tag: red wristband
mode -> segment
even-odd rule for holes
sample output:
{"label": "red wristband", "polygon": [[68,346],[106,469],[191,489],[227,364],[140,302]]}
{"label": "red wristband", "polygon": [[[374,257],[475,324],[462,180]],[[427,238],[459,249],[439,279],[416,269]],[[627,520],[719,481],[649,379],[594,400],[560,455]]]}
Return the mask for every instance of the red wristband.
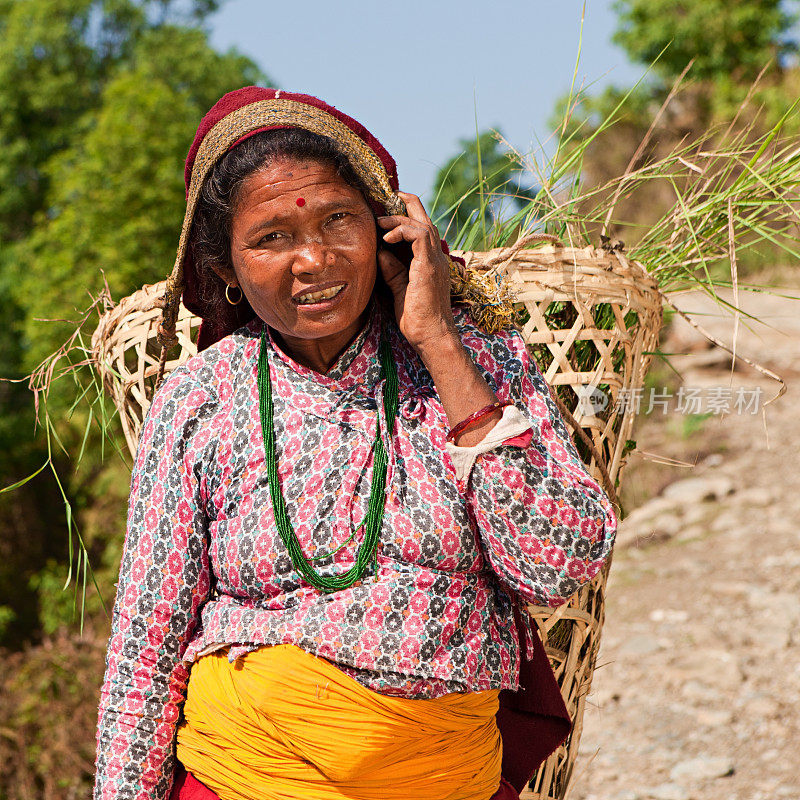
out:
{"label": "red wristband", "polygon": [[458,436],[481,419],[499,409],[512,405],[510,401],[498,401],[473,413],[453,427],[446,435],[446,441],[451,442]]}

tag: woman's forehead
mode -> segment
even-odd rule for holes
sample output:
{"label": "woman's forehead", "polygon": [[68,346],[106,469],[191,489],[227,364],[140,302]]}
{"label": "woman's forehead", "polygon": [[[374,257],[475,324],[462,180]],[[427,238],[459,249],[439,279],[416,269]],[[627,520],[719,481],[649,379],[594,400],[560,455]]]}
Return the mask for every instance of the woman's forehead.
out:
{"label": "woman's forehead", "polygon": [[282,159],[266,165],[243,181],[237,200],[237,212],[244,211],[247,207],[287,199],[294,203],[301,197],[305,202],[297,204],[301,207],[313,196],[352,198],[363,198],[361,192],[342,178],[334,165],[319,161],[308,161],[296,159]]}
{"label": "woman's forehead", "polygon": [[265,212],[308,208],[310,211],[319,206],[338,202],[368,206],[359,189],[347,183],[339,174],[335,166],[324,162],[293,159],[283,159],[272,162],[250,176],[244,181],[237,199],[235,216],[248,216]]}

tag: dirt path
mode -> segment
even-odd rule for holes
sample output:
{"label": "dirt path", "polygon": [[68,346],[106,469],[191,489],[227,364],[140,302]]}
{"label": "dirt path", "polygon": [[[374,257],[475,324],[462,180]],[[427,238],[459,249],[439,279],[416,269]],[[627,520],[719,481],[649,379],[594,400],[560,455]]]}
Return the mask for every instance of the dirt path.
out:
{"label": "dirt path", "polygon": [[[737,350],[782,374],[789,391],[761,413],[690,418],[673,410],[641,415],[635,435],[640,449],[697,464],[693,468],[666,467],[632,458],[625,480],[629,508],[640,505],[621,527],[609,587],[606,623],[571,800],[800,800],[800,424],[800,301],[747,293],[743,307],[780,330],[740,328]],[[675,359],[685,386],[763,387],[762,403],[775,394],[777,385],[743,364],[730,381],[730,361],[720,352],[710,354],[690,327],[678,319],[661,347],[670,353],[696,349],[696,355]],[[733,323],[704,298],[686,294],[677,301],[681,308],[707,313],[696,320],[730,344]],[[668,370],[657,367],[654,374],[679,386]]]}

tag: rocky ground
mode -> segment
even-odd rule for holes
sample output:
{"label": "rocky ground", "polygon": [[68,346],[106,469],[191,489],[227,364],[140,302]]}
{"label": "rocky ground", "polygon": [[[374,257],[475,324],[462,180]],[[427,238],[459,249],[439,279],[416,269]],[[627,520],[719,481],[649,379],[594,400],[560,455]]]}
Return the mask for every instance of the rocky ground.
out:
{"label": "rocky ground", "polygon": [[[731,374],[731,360],[722,350],[706,348],[703,339],[681,320],[674,321],[660,347],[664,352],[689,353],[672,359],[680,377],[663,365],[656,365],[649,383],[673,387],[762,387],[761,412],[688,416],[673,409],[640,414],[635,432],[639,453],[631,459],[624,480],[627,509],[636,509],[621,526],[609,586],[606,625],[588,708],[571,800],[800,800],[800,423],[800,300],[743,292],[741,300],[745,310],[767,322],[771,328],[742,318],[736,350],[781,374],[789,386],[782,398],[762,408],[779,386],[741,362]],[[705,297],[688,294],[675,299],[680,308],[697,313],[695,320],[730,345],[733,321]],[[667,466],[651,460],[663,456],[688,464]],[[782,292],[800,297],[798,284]]]}

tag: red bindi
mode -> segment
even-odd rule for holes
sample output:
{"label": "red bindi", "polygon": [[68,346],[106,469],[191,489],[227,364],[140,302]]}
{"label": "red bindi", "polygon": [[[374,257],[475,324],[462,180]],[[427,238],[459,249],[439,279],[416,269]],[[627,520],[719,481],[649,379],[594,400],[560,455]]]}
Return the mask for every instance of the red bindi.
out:
{"label": "red bindi", "polygon": [[298,207],[302,207],[304,206],[306,202],[304,198],[300,197],[296,199],[296,203]]}

